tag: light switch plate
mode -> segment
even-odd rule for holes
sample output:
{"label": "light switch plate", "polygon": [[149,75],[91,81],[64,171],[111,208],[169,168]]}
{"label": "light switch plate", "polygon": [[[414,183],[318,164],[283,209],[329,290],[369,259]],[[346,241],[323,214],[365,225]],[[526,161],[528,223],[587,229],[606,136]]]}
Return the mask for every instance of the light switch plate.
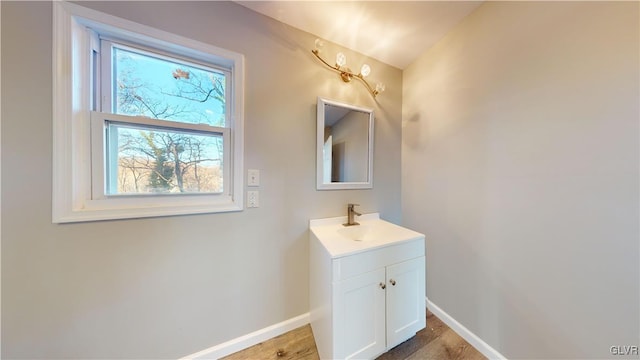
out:
{"label": "light switch plate", "polygon": [[256,169],[248,169],[248,176],[247,185],[250,186],[259,186],[260,184],[260,171]]}
{"label": "light switch plate", "polygon": [[259,192],[257,191],[248,191],[247,194],[247,207],[250,208],[258,208],[259,206]]}

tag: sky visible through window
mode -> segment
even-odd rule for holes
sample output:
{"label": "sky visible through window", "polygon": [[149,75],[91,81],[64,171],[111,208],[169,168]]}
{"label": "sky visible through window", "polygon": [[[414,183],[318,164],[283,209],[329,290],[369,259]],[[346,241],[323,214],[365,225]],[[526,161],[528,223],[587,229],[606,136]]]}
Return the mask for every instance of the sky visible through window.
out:
{"label": "sky visible through window", "polygon": [[225,74],[142,54],[115,47],[113,51],[113,61],[115,78],[114,91],[113,112],[130,116],[142,115],[154,118],[193,123],[202,123],[210,125],[225,127]]}

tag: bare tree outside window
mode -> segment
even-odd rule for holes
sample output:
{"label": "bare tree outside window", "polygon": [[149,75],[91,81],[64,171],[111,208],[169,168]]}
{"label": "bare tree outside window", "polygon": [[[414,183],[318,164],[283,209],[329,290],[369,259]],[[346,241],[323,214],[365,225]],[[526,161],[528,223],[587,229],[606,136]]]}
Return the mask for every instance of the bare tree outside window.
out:
{"label": "bare tree outside window", "polygon": [[[109,157],[118,161],[108,161],[109,171],[118,173],[110,178],[118,184],[110,183],[107,187],[110,194],[207,193],[219,193],[224,190],[223,175],[223,137],[219,134],[190,132],[167,128],[156,128],[113,122],[108,125],[108,149],[118,149],[107,152]],[[114,47],[112,61],[114,77],[111,110],[118,114],[221,127],[225,127],[225,75],[214,70]]]}

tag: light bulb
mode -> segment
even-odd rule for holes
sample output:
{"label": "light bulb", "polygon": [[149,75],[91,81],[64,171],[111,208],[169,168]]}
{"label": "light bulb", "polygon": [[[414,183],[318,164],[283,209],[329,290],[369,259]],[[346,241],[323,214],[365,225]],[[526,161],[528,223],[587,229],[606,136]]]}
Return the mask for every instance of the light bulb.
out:
{"label": "light bulb", "polygon": [[370,74],[371,70],[370,66],[367,64],[363,64],[361,68],[360,73],[363,77],[367,77]]}
{"label": "light bulb", "polygon": [[315,48],[319,53],[321,50],[324,46],[324,42],[320,39],[316,39],[315,42]]}
{"label": "light bulb", "polygon": [[379,93],[384,92],[386,87],[385,86],[383,83],[380,83],[376,84],[376,91]]}
{"label": "light bulb", "polygon": [[343,53],[339,52],[336,56],[336,65],[338,65],[340,67],[345,65],[346,63],[346,57]]}

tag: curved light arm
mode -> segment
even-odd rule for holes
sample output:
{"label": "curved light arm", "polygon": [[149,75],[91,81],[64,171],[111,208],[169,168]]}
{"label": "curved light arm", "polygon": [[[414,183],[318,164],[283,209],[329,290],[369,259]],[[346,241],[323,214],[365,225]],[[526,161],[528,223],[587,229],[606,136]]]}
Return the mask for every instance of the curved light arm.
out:
{"label": "curved light arm", "polygon": [[374,97],[381,92],[376,89],[372,88],[371,86],[364,78],[360,73],[356,74],[350,71],[349,69],[343,68],[338,65],[331,65],[320,56],[318,51],[319,50],[315,49],[310,51],[325,65],[335,71],[340,73],[341,78],[346,82],[350,82],[352,78],[356,78],[360,80]]}

